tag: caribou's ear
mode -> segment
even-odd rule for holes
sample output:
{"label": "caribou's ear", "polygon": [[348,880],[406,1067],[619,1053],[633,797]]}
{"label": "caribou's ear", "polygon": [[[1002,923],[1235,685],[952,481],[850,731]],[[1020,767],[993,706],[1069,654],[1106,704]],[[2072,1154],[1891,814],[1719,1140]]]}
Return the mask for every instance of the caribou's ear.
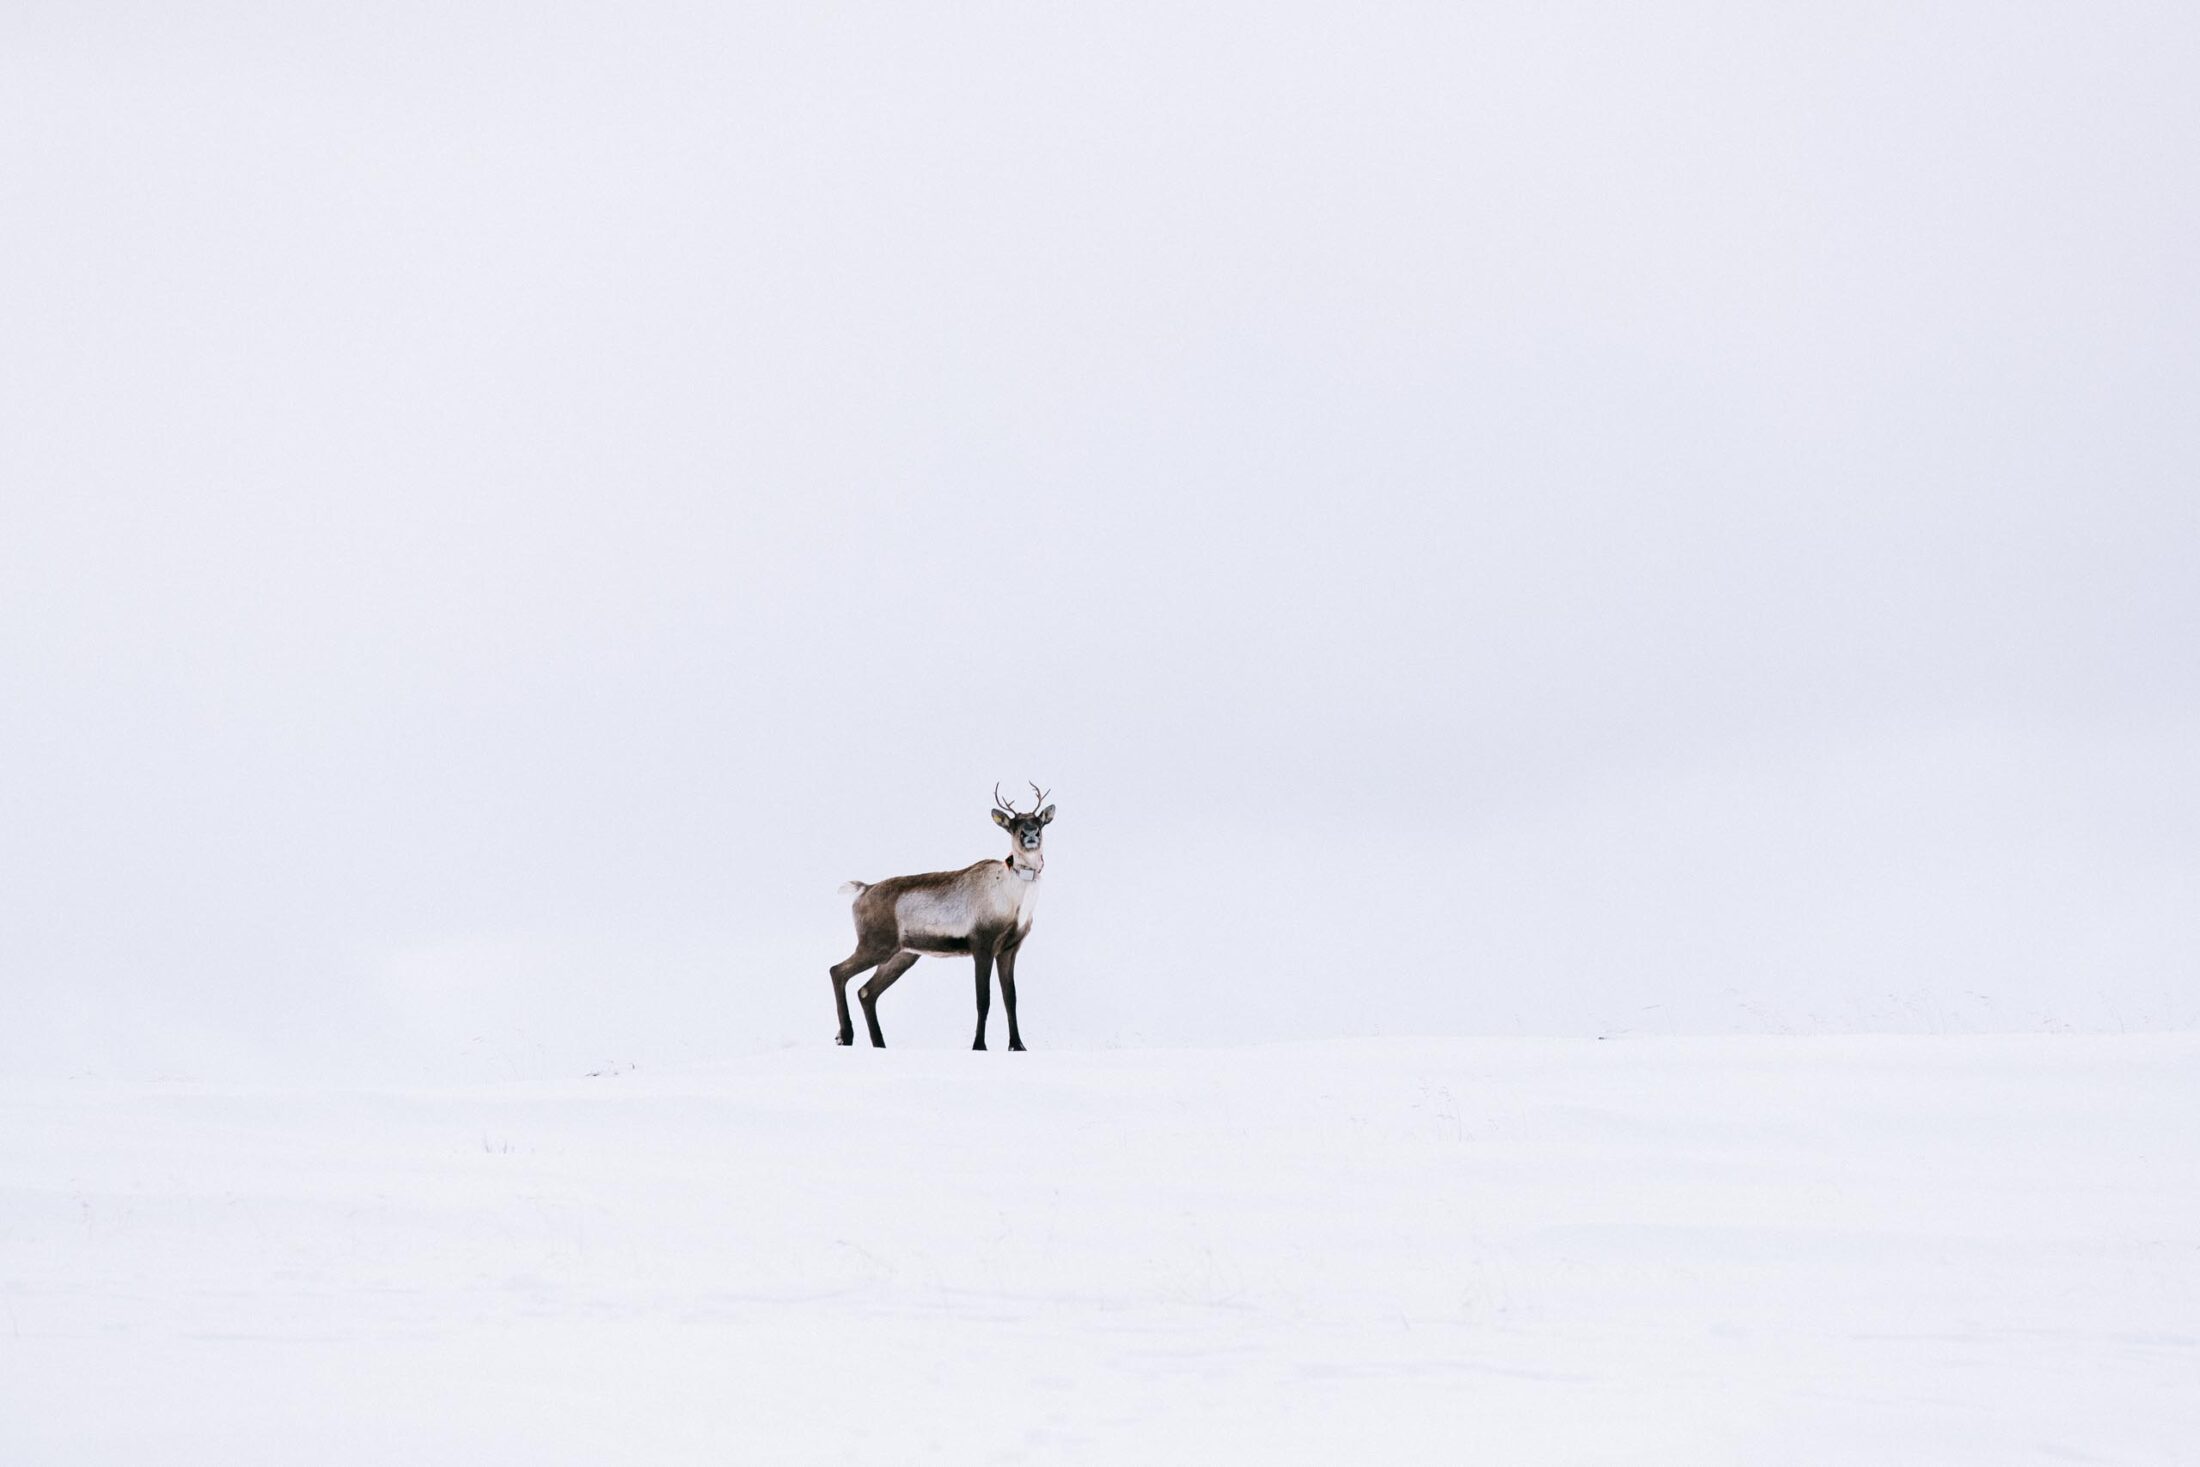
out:
{"label": "caribou's ear", "polygon": [[1054,818],[1055,806],[1050,805],[1040,812],[1038,819],[1042,825],[1049,823]]}
{"label": "caribou's ear", "polygon": [[994,822],[1003,828],[1007,828],[1010,823],[1010,815],[997,808],[991,812]]}

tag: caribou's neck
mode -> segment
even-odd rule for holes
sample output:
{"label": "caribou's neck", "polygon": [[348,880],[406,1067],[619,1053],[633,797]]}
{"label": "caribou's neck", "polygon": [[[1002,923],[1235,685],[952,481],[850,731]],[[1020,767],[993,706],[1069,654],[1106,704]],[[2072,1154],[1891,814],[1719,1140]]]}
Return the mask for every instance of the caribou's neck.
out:
{"label": "caribou's neck", "polygon": [[1013,849],[1005,862],[1013,875],[1026,882],[1036,882],[1042,873],[1044,864],[1042,852],[1026,852],[1019,847]]}

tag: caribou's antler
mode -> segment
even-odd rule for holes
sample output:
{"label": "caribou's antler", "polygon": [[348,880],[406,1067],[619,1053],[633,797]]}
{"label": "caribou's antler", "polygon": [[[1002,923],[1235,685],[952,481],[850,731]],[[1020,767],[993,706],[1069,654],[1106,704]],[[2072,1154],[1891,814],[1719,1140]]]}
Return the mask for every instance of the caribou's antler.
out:
{"label": "caribou's antler", "polygon": [[1010,815],[1034,814],[1043,808],[1050,791],[1041,790],[1035,783],[1026,781],[1036,797],[1032,812],[1019,811],[1015,805],[1002,797],[997,782],[994,791],[995,805]]}

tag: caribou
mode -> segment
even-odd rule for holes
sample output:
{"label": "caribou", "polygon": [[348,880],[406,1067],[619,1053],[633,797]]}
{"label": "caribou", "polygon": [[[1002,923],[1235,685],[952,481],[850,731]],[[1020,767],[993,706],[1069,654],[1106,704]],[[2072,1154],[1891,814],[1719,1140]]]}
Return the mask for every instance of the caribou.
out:
{"label": "caribou", "polygon": [[1033,810],[1022,813],[994,787],[993,821],[1010,834],[1011,848],[1006,859],[982,861],[957,871],[894,877],[875,883],[851,881],[840,889],[850,895],[858,945],[849,958],[830,967],[838,1020],[837,1044],[852,1046],[854,1036],[846,989],[852,978],[875,967],[858,994],[873,1047],[885,1047],[876,1007],[878,999],[924,954],[970,954],[975,962],[977,1025],[973,1050],[985,1050],[993,968],[998,967],[1011,1051],[1025,1050],[1018,1026],[1014,977],[1016,956],[1030,928],[1043,866],[1043,831],[1056,812],[1035,782]]}

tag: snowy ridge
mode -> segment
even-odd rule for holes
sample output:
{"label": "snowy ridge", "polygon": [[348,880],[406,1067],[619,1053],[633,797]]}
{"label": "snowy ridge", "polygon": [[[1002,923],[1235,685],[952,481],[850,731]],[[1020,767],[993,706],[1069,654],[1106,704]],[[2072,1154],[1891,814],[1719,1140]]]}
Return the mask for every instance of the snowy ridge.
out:
{"label": "snowy ridge", "polygon": [[431,1091],[338,1093],[86,1082],[0,1086],[0,1431],[15,1462],[1202,1461],[1579,1463],[2172,1462],[2200,1436],[2199,1036],[2047,1036],[1337,1042],[1252,1049],[1006,1054],[812,1049],[749,1057],[713,1073]]}

